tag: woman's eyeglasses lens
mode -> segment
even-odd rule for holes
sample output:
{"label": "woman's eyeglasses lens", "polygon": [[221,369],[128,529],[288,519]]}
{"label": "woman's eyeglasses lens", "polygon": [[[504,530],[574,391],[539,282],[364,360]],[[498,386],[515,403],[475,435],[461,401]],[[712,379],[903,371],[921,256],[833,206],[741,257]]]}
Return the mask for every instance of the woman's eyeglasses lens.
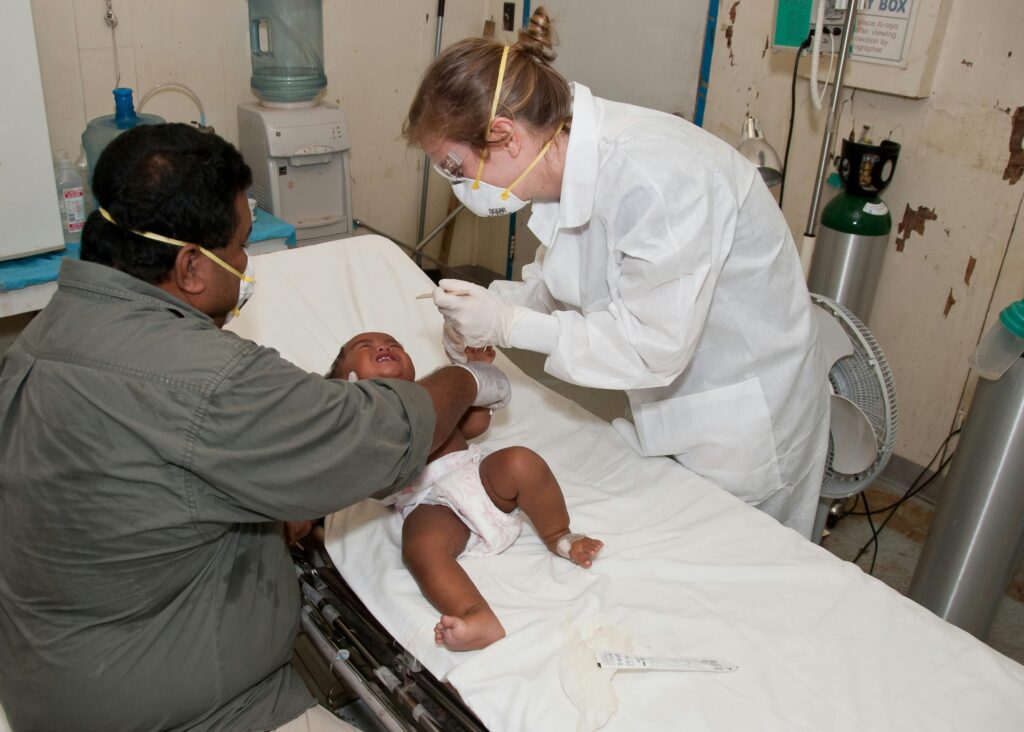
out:
{"label": "woman's eyeglasses lens", "polygon": [[442,162],[433,164],[434,169],[443,177],[451,181],[457,181],[463,178],[462,172],[463,162],[460,157],[451,151]]}

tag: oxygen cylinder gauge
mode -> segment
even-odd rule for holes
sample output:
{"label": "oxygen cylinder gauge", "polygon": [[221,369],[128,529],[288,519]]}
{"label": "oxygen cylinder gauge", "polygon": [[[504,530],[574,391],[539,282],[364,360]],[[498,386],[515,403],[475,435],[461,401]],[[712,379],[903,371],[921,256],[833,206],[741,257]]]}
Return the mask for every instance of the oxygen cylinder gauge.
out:
{"label": "oxygen cylinder gauge", "polygon": [[879,195],[891,182],[899,154],[900,144],[887,140],[878,145],[844,139],[838,169],[843,188],[823,209],[808,281],[809,290],[843,304],[864,322],[868,320],[892,226],[892,219],[888,207]]}

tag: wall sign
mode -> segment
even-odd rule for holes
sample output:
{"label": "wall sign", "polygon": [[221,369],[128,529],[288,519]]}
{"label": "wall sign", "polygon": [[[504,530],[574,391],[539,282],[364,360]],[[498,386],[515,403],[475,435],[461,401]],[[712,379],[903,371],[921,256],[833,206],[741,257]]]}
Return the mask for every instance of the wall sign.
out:
{"label": "wall sign", "polygon": [[902,67],[906,68],[916,0],[863,0],[856,19],[856,27],[852,44],[851,57],[861,61]]}

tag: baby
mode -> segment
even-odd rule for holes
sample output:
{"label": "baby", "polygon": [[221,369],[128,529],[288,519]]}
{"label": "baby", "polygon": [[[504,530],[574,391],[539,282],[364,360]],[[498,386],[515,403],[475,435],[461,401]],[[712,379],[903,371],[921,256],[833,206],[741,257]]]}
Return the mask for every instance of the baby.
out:
{"label": "baby", "polygon": [[[471,407],[445,442],[429,458],[423,473],[410,485],[384,502],[393,502],[404,518],[402,537],[403,559],[427,599],[443,614],[434,629],[436,643],[454,651],[480,649],[505,636],[504,627],[457,560],[460,555],[476,556],[500,553],[509,547],[521,533],[520,508],[550,551],[588,569],[604,543],[570,531],[568,513],[560,487],[543,458],[525,447],[508,447],[488,454],[466,441],[482,434],[489,426],[490,410]],[[410,357],[393,337],[384,333],[369,332],[356,335],[341,348],[328,376],[336,379],[369,378],[416,379]],[[465,349],[469,361],[493,362],[494,348]]]}

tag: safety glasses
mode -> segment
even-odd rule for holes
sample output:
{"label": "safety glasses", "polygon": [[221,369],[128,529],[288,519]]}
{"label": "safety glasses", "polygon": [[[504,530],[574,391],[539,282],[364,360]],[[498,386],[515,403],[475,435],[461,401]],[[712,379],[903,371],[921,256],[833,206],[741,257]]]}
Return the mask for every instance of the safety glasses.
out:
{"label": "safety glasses", "polygon": [[463,165],[463,158],[453,151],[448,153],[445,159],[441,162],[432,164],[435,171],[444,178],[450,182],[455,183],[460,182],[465,179],[462,171]]}

